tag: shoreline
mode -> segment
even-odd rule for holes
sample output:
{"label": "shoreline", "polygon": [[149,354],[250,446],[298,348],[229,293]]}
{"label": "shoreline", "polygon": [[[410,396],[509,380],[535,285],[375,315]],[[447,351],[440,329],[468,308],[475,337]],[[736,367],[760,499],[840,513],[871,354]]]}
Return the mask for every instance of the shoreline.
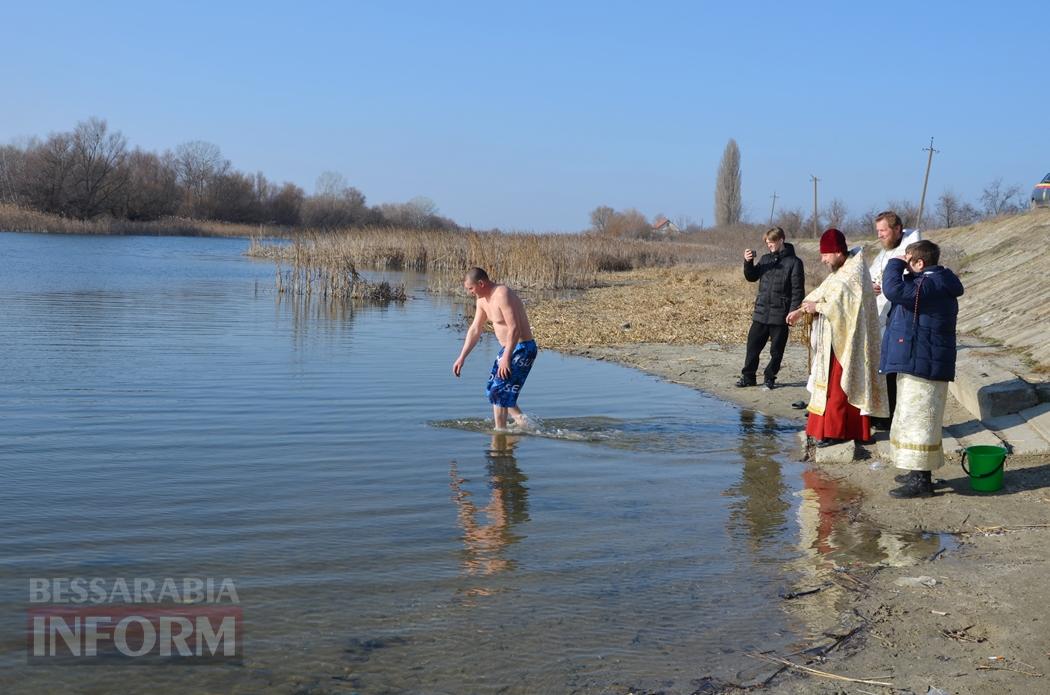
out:
{"label": "shoreline", "polygon": [[[794,664],[848,678],[883,680],[894,689],[871,685],[850,685],[885,692],[925,692],[931,687],[962,694],[1000,692],[1050,692],[1050,590],[1044,581],[1050,570],[1044,547],[1050,528],[1050,456],[1009,456],[1003,491],[992,495],[973,494],[956,457],[947,457],[946,464],[933,475],[943,481],[935,498],[901,501],[888,496],[897,470],[878,453],[886,432],[875,432],[874,443],[858,448],[857,460],[843,464],[808,463],[836,488],[860,492],[834,514],[847,517],[844,534],[857,523],[884,530],[879,542],[884,559],[876,564],[833,568],[836,590],[812,592],[813,576],[784,610],[803,617],[813,633],[827,638],[808,645],[809,657],[791,656]],[[735,388],[744,345],[637,343],[623,345],[555,347],[563,353],[621,364],[704,392],[742,407],[797,423],[802,431],[805,411],[790,408],[790,402],[807,398],[805,347],[788,344],[777,389]],[[776,693],[842,693],[844,682],[756,660],[757,682],[784,668],[762,691]],[[941,538],[941,550],[916,557],[914,548],[898,547],[901,538]],[[946,424],[971,418],[950,396]],[[735,684],[722,683],[720,692],[743,692]]]}

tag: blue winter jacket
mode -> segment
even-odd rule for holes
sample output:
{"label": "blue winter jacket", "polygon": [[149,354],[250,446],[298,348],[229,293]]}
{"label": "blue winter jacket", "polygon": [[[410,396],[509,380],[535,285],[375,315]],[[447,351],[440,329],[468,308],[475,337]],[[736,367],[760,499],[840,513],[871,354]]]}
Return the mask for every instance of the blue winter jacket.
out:
{"label": "blue winter jacket", "polygon": [[[935,381],[952,381],[955,375],[956,355],[956,327],[958,311],[958,298],[964,291],[960,279],[950,270],[939,265],[926,268],[921,275],[902,275],[908,266],[902,258],[890,259],[883,275],[882,292],[892,304],[881,346],[880,373],[905,373]],[[919,291],[917,321],[915,315],[917,287]]]}

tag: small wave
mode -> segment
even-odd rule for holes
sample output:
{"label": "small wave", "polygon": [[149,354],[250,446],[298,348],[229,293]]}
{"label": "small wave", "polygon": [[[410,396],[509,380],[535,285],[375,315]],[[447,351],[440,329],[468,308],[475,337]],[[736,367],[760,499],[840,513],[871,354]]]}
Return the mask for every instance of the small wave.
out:
{"label": "small wave", "polygon": [[598,417],[588,418],[566,418],[543,420],[531,416],[523,424],[512,422],[506,429],[498,430],[492,427],[492,420],[475,418],[434,421],[428,423],[431,427],[455,429],[481,433],[496,433],[533,436],[570,441],[601,442],[614,440],[624,435],[623,423],[614,419]]}
{"label": "small wave", "polygon": [[494,430],[491,420],[480,418],[454,419],[429,422],[429,426],[489,434],[502,434],[595,444],[634,451],[708,454],[735,450],[726,438],[733,435],[732,430],[717,423],[699,423],[686,419],[661,419],[623,420],[603,416],[540,419],[530,416],[523,427],[512,422],[505,430]]}

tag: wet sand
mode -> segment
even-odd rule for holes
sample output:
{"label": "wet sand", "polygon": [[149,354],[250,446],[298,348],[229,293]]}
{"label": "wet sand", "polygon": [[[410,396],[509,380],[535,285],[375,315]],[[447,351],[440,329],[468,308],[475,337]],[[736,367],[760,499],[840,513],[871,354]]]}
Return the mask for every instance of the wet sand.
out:
{"label": "wet sand", "polygon": [[[885,529],[892,538],[921,531],[951,540],[947,546],[924,557],[886,549],[877,565],[834,566],[831,586],[784,603],[785,609],[805,618],[815,638],[801,649],[839,644],[826,654],[793,655],[793,662],[840,676],[891,683],[893,688],[834,680],[789,669],[774,678],[764,692],[789,693],[893,692],[926,693],[931,686],[952,693],[1050,693],[1050,569],[1045,548],[1050,539],[1050,457],[1009,457],[1005,488],[995,495],[975,495],[955,459],[934,475],[944,481],[936,498],[898,501],[887,495],[897,471],[879,455],[877,443],[863,449],[852,464],[813,466],[829,484],[860,491],[833,512],[853,523]],[[780,376],[782,389],[735,388],[744,347],[640,343],[617,346],[561,348],[568,353],[625,364],[780,418],[796,419],[802,429],[804,411],[791,409],[790,402],[805,399],[806,349],[790,344]],[[740,674],[736,683],[749,686],[763,681],[779,667],[756,660],[755,671]],[[947,422],[967,420],[971,417],[950,399]],[[710,681],[711,692],[736,692],[729,682]],[[810,577],[802,592],[824,583],[829,575]]]}

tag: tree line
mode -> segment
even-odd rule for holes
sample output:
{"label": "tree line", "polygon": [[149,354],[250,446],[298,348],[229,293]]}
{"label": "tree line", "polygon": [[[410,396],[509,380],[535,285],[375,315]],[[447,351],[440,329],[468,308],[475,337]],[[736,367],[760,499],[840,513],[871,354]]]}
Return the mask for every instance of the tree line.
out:
{"label": "tree line", "polygon": [[[871,236],[873,219],[883,210],[893,210],[900,215],[906,227],[918,227],[919,203],[907,200],[894,200],[856,215],[852,214],[841,199],[833,199],[815,212],[800,207],[774,209],[772,217],[759,215],[760,222],[747,215],[743,205],[740,151],[735,140],[729,139],[718,166],[714,194],[715,225],[706,228],[687,217],[676,218],[677,227],[683,232],[744,231],[767,227],[767,222],[784,229],[789,236],[796,238],[817,236],[829,227],[838,228],[848,236]],[[928,228],[947,228],[967,225],[992,217],[1019,212],[1026,208],[1025,191],[1020,185],[1007,185],[998,177],[983,188],[977,205],[967,202],[950,189],[946,189],[926,206],[921,226]],[[661,214],[654,216],[651,221],[635,208],[619,211],[604,205],[594,209],[590,216],[590,231],[602,235],[633,238],[654,238],[653,223],[666,217]]]}
{"label": "tree line", "polygon": [[215,144],[193,140],[161,153],[130,147],[122,132],[111,130],[105,120],[93,117],[76,124],[72,131],[52,133],[42,139],[34,137],[20,143],[0,145],[0,202],[77,219],[91,220],[104,217],[141,221],[178,217],[226,222],[329,229],[362,226],[396,226],[410,228],[457,229],[455,222],[439,215],[435,203],[421,196],[405,202],[368,206],[365,195],[336,172],[321,173],[312,196],[292,182],[273,183],[261,172],[251,174],[236,170]]}

